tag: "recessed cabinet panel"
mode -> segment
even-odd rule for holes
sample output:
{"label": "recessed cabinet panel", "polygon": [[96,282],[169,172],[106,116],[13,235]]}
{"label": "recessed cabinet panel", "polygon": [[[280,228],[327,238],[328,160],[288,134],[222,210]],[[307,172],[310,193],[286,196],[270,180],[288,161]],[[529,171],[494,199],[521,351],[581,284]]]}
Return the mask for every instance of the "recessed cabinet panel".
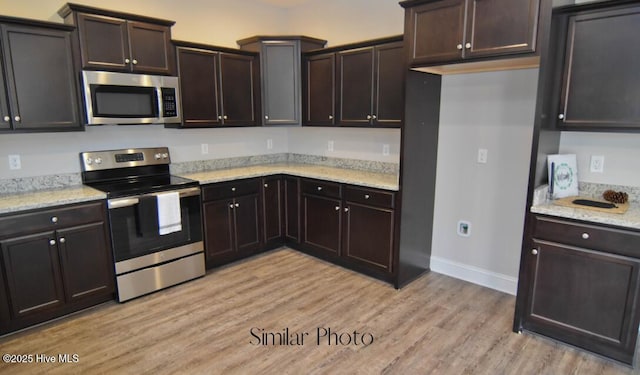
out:
{"label": "recessed cabinet panel", "polygon": [[231,253],[236,252],[234,245],[234,233],[233,229],[234,221],[232,209],[233,204],[232,200],[223,200],[203,203],[203,215],[205,234],[205,249],[208,266],[212,262],[229,255]]}
{"label": "recessed cabinet panel", "polygon": [[256,59],[251,56],[237,55],[225,53],[220,53],[221,82],[222,102],[224,123],[228,125],[253,126],[257,125],[256,112],[256,86],[254,83],[256,76]]}
{"label": "recessed cabinet panel", "polygon": [[241,252],[251,252],[259,249],[261,243],[260,236],[260,224],[259,220],[260,216],[259,199],[259,194],[236,198],[234,201],[234,208],[235,230],[237,249]]}
{"label": "recessed cabinet panel", "polygon": [[411,57],[414,62],[435,62],[459,59],[462,52],[464,32],[465,0],[444,0],[410,8],[414,15],[411,26],[414,37],[411,48]]}
{"label": "recessed cabinet panel", "polygon": [[182,114],[184,127],[199,127],[220,125],[220,114],[221,116],[219,101],[218,53],[200,50],[196,50],[187,48],[177,48],[180,80],[182,100]]}
{"label": "recessed cabinet panel", "polygon": [[262,51],[263,83],[264,83],[263,105],[264,125],[295,125],[300,123],[300,74],[298,42],[291,42],[279,41],[277,42],[265,42]]}
{"label": "recessed cabinet panel", "polygon": [[599,130],[640,128],[640,107],[637,102],[640,97],[640,74],[638,74],[638,64],[640,60],[640,34],[637,29],[640,22],[640,7],[636,6],[631,8],[579,14],[570,18],[567,39],[566,53],[564,57],[564,74],[558,123],[562,129],[595,129]]}
{"label": "recessed cabinet panel", "polygon": [[347,201],[345,209],[345,229],[343,233],[344,239],[344,243],[343,252],[345,257],[386,271],[391,273],[393,251],[394,225],[394,214],[393,210],[379,208],[352,203]]}
{"label": "recessed cabinet panel", "polygon": [[341,201],[336,199],[314,196],[303,194],[302,198],[303,202],[303,207],[304,243],[311,246],[316,249],[335,256],[340,254],[341,222]]}
{"label": "recessed cabinet panel", "polygon": [[283,210],[284,204],[283,200],[284,196],[284,178],[278,177],[265,178],[262,180],[263,184],[262,199],[262,211],[264,234],[263,240],[265,244],[278,242],[283,240],[284,217]]}
{"label": "recessed cabinet panel", "polygon": [[337,54],[338,64],[338,87],[339,91],[338,96],[339,100],[338,111],[339,117],[338,121],[339,125],[368,125],[373,118],[374,114],[372,106],[374,90],[373,73],[373,64],[374,50],[373,47],[346,51]]}
{"label": "recessed cabinet panel", "polygon": [[304,125],[325,125],[329,126],[335,124],[335,56],[334,52],[329,54],[315,55],[307,57],[305,61],[305,90],[303,99]]}
{"label": "recessed cabinet panel", "polygon": [[128,64],[124,60],[130,57],[128,42],[126,21],[121,19],[78,13],[78,26],[83,32],[79,33],[81,48],[82,66],[88,68],[104,68],[124,70],[128,68]]}
{"label": "recessed cabinet panel", "polygon": [[380,126],[400,126],[402,120],[404,109],[404,84],[405,66],[403,61],[404,57],[404,50],[402,42],[383,45],[375,48],[375,57],[376,91],[374,107],[374,113],[376,118],[373,124]]}
{"label": "recessed cabinet panel", "polygon": [[133,69],[133,71],[162,74],[166,74],[172,70],[172,61],[173,55],[169,55],[171,47],[170,38],[170,30],[168,27],[140,22],[128,21],[128,31]]}

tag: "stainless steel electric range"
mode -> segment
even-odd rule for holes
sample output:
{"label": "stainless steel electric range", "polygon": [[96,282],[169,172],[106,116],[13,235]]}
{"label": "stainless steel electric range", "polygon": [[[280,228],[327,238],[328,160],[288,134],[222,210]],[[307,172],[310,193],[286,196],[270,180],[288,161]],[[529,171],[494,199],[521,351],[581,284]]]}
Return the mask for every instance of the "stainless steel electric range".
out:
{"label": "stainless steel electric range", "polygon": [[205,264],[202,225],[200,187],[197,181],[171,175],[169,171],[170,157],[168,147],[84,152],[80,154],[83,184],[107,193],[108,213],[114,259],[118,298],[121,302],[205,275]]}

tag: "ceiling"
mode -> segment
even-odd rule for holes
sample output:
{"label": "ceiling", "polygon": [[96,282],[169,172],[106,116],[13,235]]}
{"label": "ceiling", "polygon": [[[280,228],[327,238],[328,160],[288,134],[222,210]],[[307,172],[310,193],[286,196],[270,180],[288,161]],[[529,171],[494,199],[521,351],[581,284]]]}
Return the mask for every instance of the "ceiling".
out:
{"label": "ceiling", "polygon": [[271,5],[282,7],[292,7],[303,4],[307,3],[312,0],[259,0],[257,1]]}

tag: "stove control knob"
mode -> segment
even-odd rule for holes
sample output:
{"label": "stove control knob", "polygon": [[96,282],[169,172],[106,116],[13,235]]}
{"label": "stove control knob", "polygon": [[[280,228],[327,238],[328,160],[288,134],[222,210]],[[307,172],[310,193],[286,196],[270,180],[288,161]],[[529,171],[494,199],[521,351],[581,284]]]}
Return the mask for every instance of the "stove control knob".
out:
{"label": "stove control knob", "polygon": [[167,154],[169,153],[163,153],[162,156],[163,159],[167,159],[169,155]]}
{"label": "stove control knob", "polygon": [[95,163],[99,165],[100,163],[101,165],[103,161],[102,158],[99,157],[95,159]]}
{"label": "stove control knob", "polygon": [[161,159],[162,155],[160,153],[156,153],[154,156],[155,159],[157,160]]}
{"label": "stove control knob", "polygon": [[88,157],[85,161],[86,165],[92,165],[94,161],[93,159],[89,157],[89,159]]}

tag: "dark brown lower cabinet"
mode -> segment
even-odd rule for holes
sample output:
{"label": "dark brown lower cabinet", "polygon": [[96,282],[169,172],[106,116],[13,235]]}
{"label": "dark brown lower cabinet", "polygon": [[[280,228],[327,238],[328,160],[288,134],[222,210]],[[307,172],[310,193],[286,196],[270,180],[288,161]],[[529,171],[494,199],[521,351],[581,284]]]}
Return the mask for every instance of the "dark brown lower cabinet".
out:
{"label": "dark brown lower cabinet", "polygon": [[114,298],[113,264],[105,220],[106,208],[104,202],[98,202],[0,217],[0,255],[2,262],[0,288],[0,334],[10,332],[106,301]]}
{"label": "dark brown lower cabinet", "polygon": [[262,212],[263,234],[264,232],[263,240],[266,248],[278,247],[284,241],[284,221],[285,217],[284,212],[284,186],[285,182],[283,177],[279,176],[270,176],[262,179]]}
{"label": "dark brown lower cabinet", "polygon": [[343,256],[349,259],[363,264],[369,267],[377,268],[384,271],[390,272],[392,268],[393,255],[394,211],[389,209],[363,205],[346,201],[344,217],[343,248]]}
{"label": "dark brown lower cabinet", "polygon": [[302,235],[301,244],[308,249],[321,255],[332,257],[340,256],[341,242],[342,217],[341,213],[342,207],[342,188],[340,184],[317,180],[303,179],[301,182],[301,213]]}
{"label": "dark brown lower cabinet", "polygon": [[208,185],[203,186],[203,215],[205,234],[205,252],[207,269],[237,260],[253,254],[261,249],[263,243],[261,239],[262,226],[260,222],[261,202],[259,185],[261,179],[255,178]]}
{"label": "dark brown lower cabinet", "polygon": [[[523,320],[523,328],[551,337],[631,365],[634,361],[640,321],[640,259],[626,255],[627,250],[637,250],[640,244],[639,236],[635,233],[543,217],[537,217],[535,235],[530,253],[526,255],[528,295]],[[606,246],[615,246],[616,242],[624,244],[609,251],[604,251]]]}
{"label": "dark brown lower cabinet", "polygon": [[284,205],[283,209],[285,217],[285,242],[290,243],[300,243],[300,190],[299,186],[300,180],[298,177],[286,176],[283,178],[284,184]]}

